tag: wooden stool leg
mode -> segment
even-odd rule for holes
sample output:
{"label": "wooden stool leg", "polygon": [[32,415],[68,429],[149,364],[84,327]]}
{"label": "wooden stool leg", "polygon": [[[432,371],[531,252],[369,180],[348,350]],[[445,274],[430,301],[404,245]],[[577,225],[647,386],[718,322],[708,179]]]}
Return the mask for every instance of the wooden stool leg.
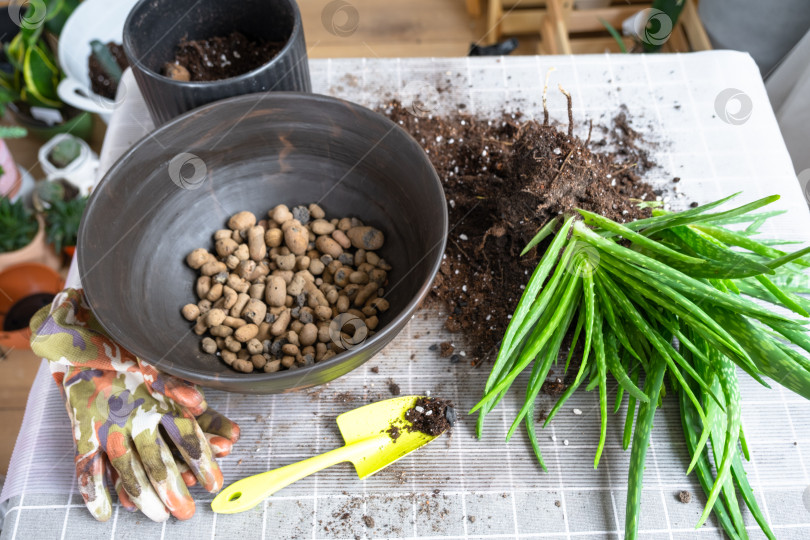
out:
{"label": "wooden stool leg", "polygon": [[502,0],[489,0],[486,34],[483,39],[485,45],[491,45],[496,43],[501,37],[501,19],[503,15],[503,9]]}
{"label": "wooden stool leg", "polygon": [[681,24],[691,47],[692,51],[710,50],[713,48],[705,29],[699,16],[693,0],[687,0],[680,18]]}
{"label": "wooden stool leg", "polygon": [[571,46],[568,34],[568,22],[573,6],[573,0],[546,0],[547,14],[544,20],[544,26],[543,39],[546,40],[546,35],[549,35],[549,47],[553,46],[554,54],[572,54]]}
{"label": "wooden stool leg", "polygon": [[476,18],[480,17],[482,13],[482,0],[466,0],[466,8],[468,13],[471,17]]}

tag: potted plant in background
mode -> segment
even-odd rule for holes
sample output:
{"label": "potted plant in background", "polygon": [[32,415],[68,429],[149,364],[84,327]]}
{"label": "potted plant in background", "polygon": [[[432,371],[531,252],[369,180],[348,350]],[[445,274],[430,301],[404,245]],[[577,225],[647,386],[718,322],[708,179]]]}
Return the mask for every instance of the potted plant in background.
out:
{"label": "potted plant in background", "polygon": [[84,139],[88,139],[92,131],[92,118],[90,114],[71,107],[62,102],[57,93],[57,87],[63,75],[50,47],[44,38],[42,24],[31,29],[24,24],[18,33],[2,47],[8,63],[9,71],[0,71],[0,112],[7,107],[13,114],[19,124],[27,128],[30,133],[46,140],[59,133],[71,133]]}
{"label": "potted plant in background", "polygon": [[28,134],[24,128],[17,126],[0,126],[0,196],[4,197],[13,198],[17,195],[22,184],[22,176],[10,151],[5,142],[6,139],[24,137]]}
{"label": "potted plant in background", "polygon": [[61,253],[67,257],[72,257],[75,250],[79,226],[87,201],[87,196],[77,196],[71,199],[57,198],[50,201],[50,205],[45,211],[45,217],[47,232],[47,239],[57,253]]}
{"label": "potted plant in background", "polygon": [[38,158],[48,181],[58,180],[72,184],[73,188],[83,195],[89,195],[95,180],[98,167],[98,157],[86,142],[70,134],[59,134],[43,145],[38,152]]}
{"label": "potted plant in background", "polygon": [[45,29],[53,36],[59,36],[67,20],[81,2],[81,0],[46,0],[46,14],[44,20]]}
{"label": "potted plant in background", "polygon": [[17,264],[0,271],[0,289],[6,294],[0,295],[0,347],[7,348],[25,349],[30,348],[30,334],[29,323],[31,318],[40,308],[50,304],[63,287],[63,278],[52,268],[36,263]]}
{"label": "potted plant in background", "polygon": [[46,240],[45,225],[44,220],[26,208],[22,199],[13,202],[7,197],[0,197],[0,270],[19,263],[32,262],[41,263],[55,269],[60,269],[61,262]]}

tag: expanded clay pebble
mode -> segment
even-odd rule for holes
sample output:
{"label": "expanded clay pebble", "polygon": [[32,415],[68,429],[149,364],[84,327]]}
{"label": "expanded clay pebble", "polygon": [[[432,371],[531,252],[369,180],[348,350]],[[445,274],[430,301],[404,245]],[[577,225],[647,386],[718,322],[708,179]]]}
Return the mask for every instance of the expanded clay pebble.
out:
{"label": "expanded clay pebble", "polygon": [[343,351],[342,343],[354,343],[353,336],[345,334],[348,328],[338,329],[341,339],[334,339],[330,327],[335,317],[345,313],[360,319],[366,326],[353,329],[371,336],[379,325],[379,314],[389,310],[389,302],[383,298],[391,267],[376,253],[384,244],[384,233],[355,218],[330,219],[318,204],[301,205],[290,208],[282,203],[268,211],[267,218],[258,219],[251,211],[238,212],[228,219],[227,228],[214,231],[212,249],[197,248],[186,257],[186,263],[200,274],[193,287],[200,301],[182,306],[181,315],[194,324],[193,331],[201,337],[201,349],[208,354],[218,354],[226,364],[238,371],[249,373],[255,371],[268,373],[295,368],[326,360]]}

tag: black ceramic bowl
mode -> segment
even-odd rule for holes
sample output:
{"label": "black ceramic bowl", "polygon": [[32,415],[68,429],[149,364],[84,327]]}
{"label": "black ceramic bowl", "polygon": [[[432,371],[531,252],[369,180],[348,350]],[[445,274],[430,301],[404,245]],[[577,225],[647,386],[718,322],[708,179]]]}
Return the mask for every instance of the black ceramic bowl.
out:
{"label": "black ceramic bowl", "polygon": [[[295,0],[241,0],[233,2],[218,0],[141,0],[134,6],[125,23],[123,34],[123,47],[132,67],[134,76],[156,126],[194,108],[221,99],[250,93],[272,91],[292,91],[311,92],[311,83],[304,34],[299,10]],[[193,40],[228,35],[236,29],[251,39],[286,43],[282,50],[269,62],[254,70],[231,78],[208,82],[185,82],[173,80],[161,74],[164,64],[174,59],[176,47],[182,38]]]}
{"label": "black ceramic bowl", "polygon": [[[115,340],[159,369],[205,386],[240,392],[269,393],[289,391],[327,382],[361,365],[391,341],[404,327],[429,290],[443,255],[448,228],[446,203],[440,181],[422,148],[404,131],[385,118],[361,106],[333,98],[313,94],[273,93],[236,97],[201,107],[173,120],[139,142],[112,167],[94,191],[83,217],[78,240],[78,265],[86,295],[98,320]],[[393,266],[385,292],[391,307],[381,318],[378,332],[355,347],[321,363],[286,372],[241,374],[231,369],[218,357],[201,352],[199,339],[179,311],[184,304],[196,301],[193,284],[198,275],[184,263],[185,256],[196,247],[212,247],[212,235],[233,213],[247,209],[260,216],[277,204],[295,205],[319,201],[329,217],[355,216],[385,232],[386,242],[380,253]]]}

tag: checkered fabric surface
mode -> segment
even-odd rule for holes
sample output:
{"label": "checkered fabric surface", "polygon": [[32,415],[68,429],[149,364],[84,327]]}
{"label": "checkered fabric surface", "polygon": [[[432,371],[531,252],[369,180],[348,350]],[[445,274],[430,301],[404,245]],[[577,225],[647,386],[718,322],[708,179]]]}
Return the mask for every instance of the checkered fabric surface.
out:
{"label": "checkered fabric surface", "polygon": [[[621,451],[621,434],[613,422],[599,470],[591,468],[598,434],[598,406],[596,393],[577,392],[547,430],[540,431],[541,447],[550,471],[543,473],[537,466],[521,429],[509,444],[502,442],[509,422],[521,404],[521,383],[488,418],[483,440],[474,439],[472,417],[462,419],[453,432],[362,482],[349,464],[339,465],[291,485],[249,512],[233,515],[214,515],[207,504],[212,495],[198,491],[198,513],[187,522],[153,523],[141,515],[117,510],[109,523],[93,522],[74,488],[70,427],[56,388],[44,366],[36,379],[3,494],[8,503],[0,539],[45,538],[302,538],[602,538],[622,536],[629,452]],[[604,125],[625,104],[636,128],[658,144],[652,151],[661,168],[649,176],[652,183],[664,187],[677,175],[685,197],[671,196],[674,207],[705,202],[742,189],[746,201],[776,192],[784,196],[777,206],[791,211],[772,222],[765,235],[805,241],[810,233],[810,216],[755,64],[746,54],[719,51],[679,55],[613,55],[560,57],[311,60],[314,90],[374,107],[388,99],[441,89],[427,105],[439,112],[463,107],[470,114],[494,118],[505,110],[536,118],[542,114],[541,97],[546,71],[553,67],[548,103],[552,119],[566,124],[565,99],[556,89],[558,83],[572,93],[577,134],[586,134],[588,120]],[[478,400],[488,371],[463,361],[452,365],[428,347],[448,340],[464,351],[463,338],[443,331],[441,314],[422,310],[385,350],[361,368],[325,386],[296,394],[253,396],[208,391],[209,403],[240,423],[243,435],[232,455],[220,461],[228,482],[302,459],[342,444],[334,419],[339,413],[389,396],[388,380],[398,383],[405,394],[427,393],[452,399],[463,412]],[[753,460],[745,466],[760,504],[779,539],[810,538],[810,403],[778,387],[766,390],[742,374],[743,423]],[[684,476],[688,459],[675,400],[667,399],[656,417],[642,500],[641,537],[654,539],[721,538],[722,533],[713,519],[697,532],[693,529],[705,500],[695,478]],[[127,98],[113,115],[102,158],[104,169],[152,126],[130,73],[126,73]],[[739,125],[727,123],[716,109],[716,96],[732,87],[751,97],[751,116]],[[751,538],[762,538],[756,523],[747,515]],[[681,489],[694,495],[689,505],[677,500]],[[538,411],[551,407],[551,398],[541,395]]]}

